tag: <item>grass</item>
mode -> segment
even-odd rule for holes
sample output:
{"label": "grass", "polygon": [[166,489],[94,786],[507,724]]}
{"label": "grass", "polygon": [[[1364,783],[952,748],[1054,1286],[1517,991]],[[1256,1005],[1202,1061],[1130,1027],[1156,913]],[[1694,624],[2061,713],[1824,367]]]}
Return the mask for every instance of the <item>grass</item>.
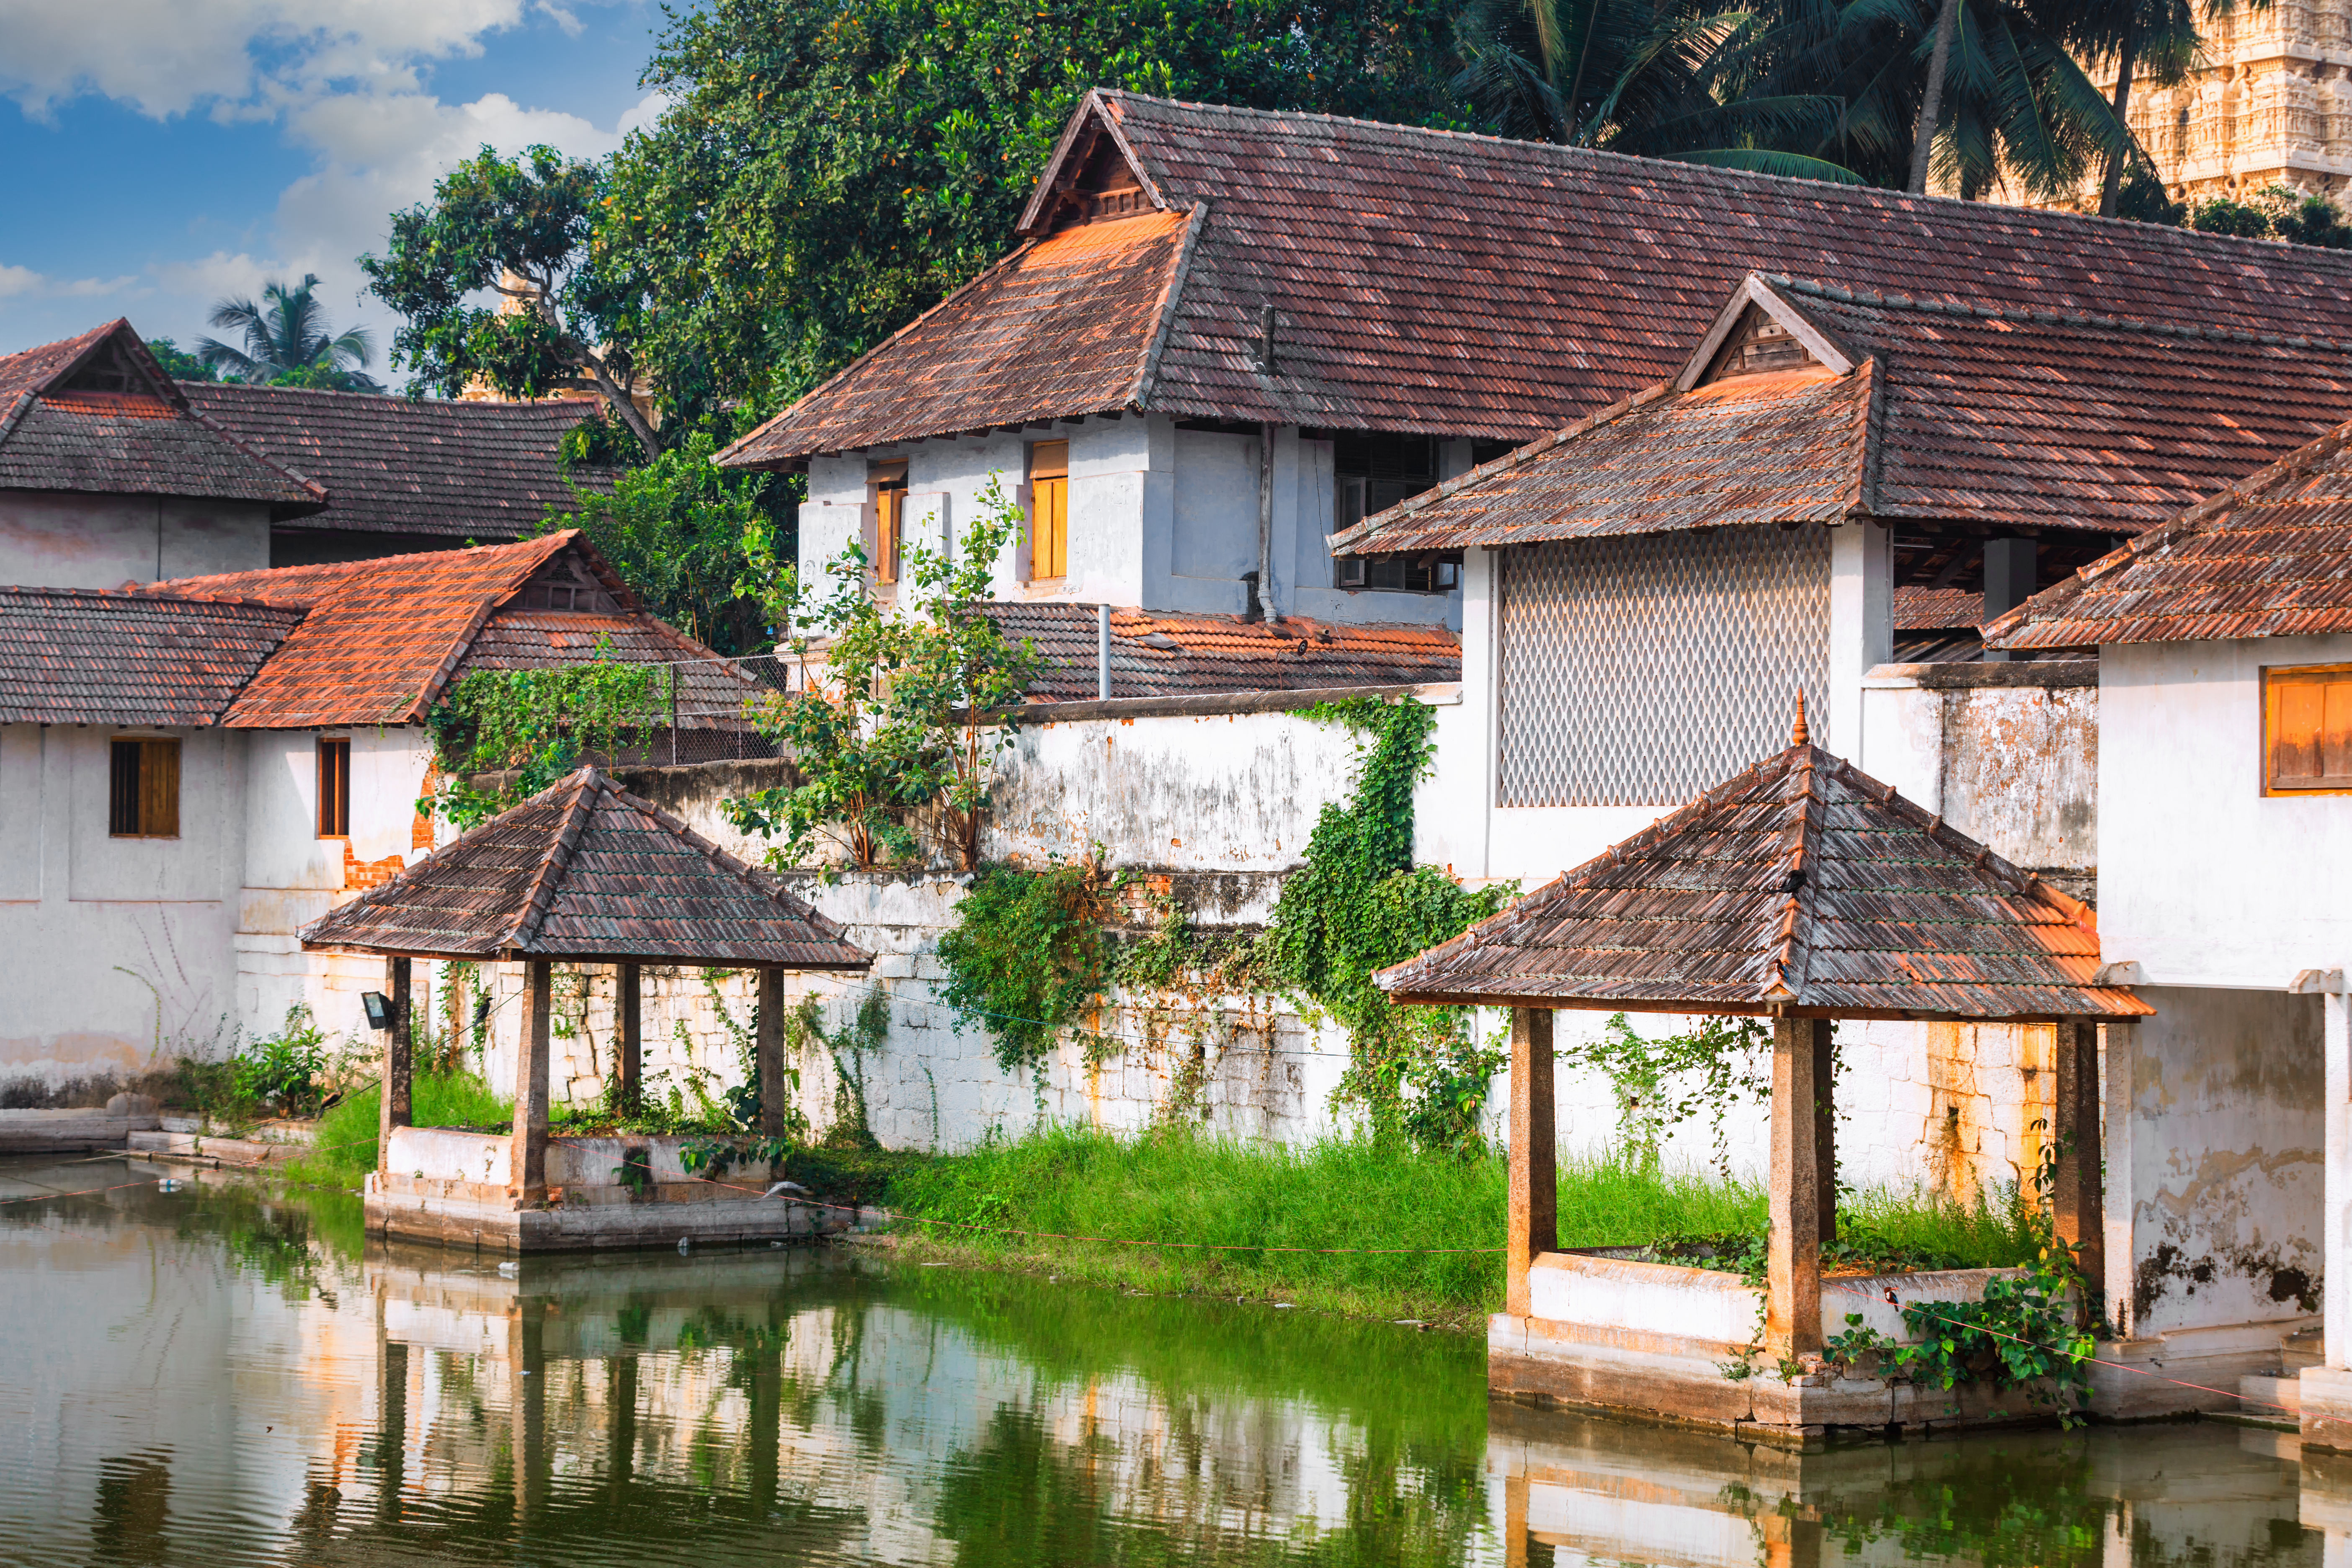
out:
{"label": "grass", "polygon": [[[903,1215],[956,1225],[900,1224],[901,1247],[919,1257],[1050,1271],[1064,1278],[1153,1293],[1277,1299],[1331,1312],[1471,1327],[1501,1306],[1507,1168],[1498,1153],[1466,1161],[1344,1140],[1289,1151],[1165,1129],[1130,1139],[1062,1126],[950,1157],[898,1157],[876,1195]],[[1604,1155],[1562,1160],[1559,1173],[1559,1235],[1562,1247],[1645,1246],[1664,1238],[1761,1238],[1767,1201],[1761,1186]],[[2028,1216],[2006,1191],[1965,1205],[1917,1191],[1874,1189],[1850,1195],[1842,1214],[1840,1256],[1903,1268],[2010,1266],[2032,1261],[2036,1248]],[[1219,1247],[1144,1247],[1119,1244],[1138,1240],[1205,1242]],[[1282,1252],[1283,1247],[1373,1250]]]}
{"label": "grass", "polygon": [[[357,1189],[377,1162],[381,1106],[381,1088],[372,1086],[330,1107],[319,1121],[312,1152],[280,1167],[290,1180],[320,1185]],[[412,1079],[412,1119],[414,1125],[503,1131],[511,1126],[512,1104],[496,1096],[478,1076],[462,1069],[452,1071],[418,1070]]]}

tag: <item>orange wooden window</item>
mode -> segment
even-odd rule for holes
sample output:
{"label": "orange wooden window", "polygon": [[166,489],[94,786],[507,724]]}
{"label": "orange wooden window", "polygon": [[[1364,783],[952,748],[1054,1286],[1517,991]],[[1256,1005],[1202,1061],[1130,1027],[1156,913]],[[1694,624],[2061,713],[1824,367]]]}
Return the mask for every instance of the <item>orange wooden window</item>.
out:
{"label": "orange wooden window", "polygon": [[873,470],[876,491],[876,532],[872,560],[875,580],[880,584],[894,584],[899,576],[902,531],[908,483],[905,460],[876,464]]}
{"label": "orange wooden window", "polygon": [[129,837],[177,837],[179,827],[180,742],[176,740],[120,739],[110,742],[110,836]]}
{"label": "orange wooden window", "polygon": [[318,836],[322,838],[350,837],[350,741],[323,739],[318,742]]}
{"label": "orange wooden window", "polygon": [[2264,670],[2264,784],[2266,793],[2293,793],[2309,791],[2352,791],[2352,665]]}
{"label": "orange wooden window", "polygon": [[1068,444],[1066,440],[1032,444],[1030,474],[1032,503],[1031,575],[1033,579],[1058,579],[1066,575],[1068,521]]}

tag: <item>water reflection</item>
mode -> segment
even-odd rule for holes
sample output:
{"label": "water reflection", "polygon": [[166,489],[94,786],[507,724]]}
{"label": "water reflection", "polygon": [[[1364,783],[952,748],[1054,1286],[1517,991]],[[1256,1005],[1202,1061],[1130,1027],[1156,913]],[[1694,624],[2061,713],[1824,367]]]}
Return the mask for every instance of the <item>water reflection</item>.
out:
{"label": "water reflection", "polygon": [[[1636,1563],[1688,1568],[1812,1568],[1833,1561],[2152,1568],[2322,1568],[2324,1531],[2352,1524],[2352,1475],[2295,1462],[2288,1438],[2208,1425],[1854,1448],[1801,1458],[1703,1436],[1488,1405],[1476,1342],[1269,1310],[1153,1300],[824,1251],[656,1254],[499,1267],[430,1250],[360,1251],[355,1213],[210,1182],[171,1194],[149,1186],[0,1209],[0,1563],[152,1564],[821,1562],[987,1564]],[[130,1181],[139,1167],[0,1163],[0,1197]]]}

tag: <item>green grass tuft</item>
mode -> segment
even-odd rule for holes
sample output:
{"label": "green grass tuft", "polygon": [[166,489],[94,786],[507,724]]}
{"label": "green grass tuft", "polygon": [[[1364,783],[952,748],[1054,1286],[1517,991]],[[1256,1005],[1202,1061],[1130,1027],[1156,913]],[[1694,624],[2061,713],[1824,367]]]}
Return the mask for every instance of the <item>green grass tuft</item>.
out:
{"label": "green grass tuft", "polygon": [[[1471,1326],[1501,1306],[1507,1168],[1498,1152],[1464,1160],[1351,1139],[1289,1150],[1167,1128],[1128,1138],[1080,1128],[1055,1127],[950,1157],[894,1156],[881,1200],[906,1215],[1055,1235],[1024,1236],[905,1223],[897,1228],[912,1252],[978,1264],[1048,1269],[1066,1278],[1146,1291],[1279,1299],[1340,1313]],[[1633,1157],[1606,1154],[1563,1159],[1559,1171],[1559,1233],[1562,1247],[1641,1246],[1663,1237],[1742,1237],[1762,1232],[1768,1202],[1762,1187],[1699,1172],[1652,1169]],[[1851,1195],[1842,1216],[1842,1236],[1867,1237],[1872,1249],[1950,1267],[1991,1267],[2031,1262],[2035,1245],[2028,1217],[2009,1190],[1965,1205],[1916,1191],[1873,1189]],[[1213,1242],[1251,1250],[1127,1247],[1118,1240]],[[1409,1249],[1402,1252],[1275,1252],[1277,1247]]]}
{"label": "green grass tuft", "polygon": [[[281,1168],[288,1179],[312,1184],[358,1189],[366,1173],[376,1167],[381,1106],[381,1088],[372,1086],[330,1107],[320,1120],[312,1152]],[[412,1079],[412,1122],[418,1126],[467,1128],[503,1131],[512,1124],[511,1103],[498,1097],[480,1079],[468,1071],[418,1071]]]}

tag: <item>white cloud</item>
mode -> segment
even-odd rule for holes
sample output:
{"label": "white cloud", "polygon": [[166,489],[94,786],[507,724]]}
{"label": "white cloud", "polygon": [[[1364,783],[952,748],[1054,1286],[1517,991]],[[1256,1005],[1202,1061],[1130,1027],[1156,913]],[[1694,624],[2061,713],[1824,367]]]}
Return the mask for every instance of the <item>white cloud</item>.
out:
{"label": "white cloud", "polygon": [[415,61],[478,52],[484,34],[521,20],[525,0],[110,0],[101,5],[47,0],[0,0],[0,91],[37,115],[85,92],[131,104],[152,117],[185,112],[201,105],[260,106],[349,84],[407,76]]}
{"label": "white cloud", "polygon": [[136,286],[140,280],[136,274],[110,279],[87,278],[79,279],[56,279],[26,267],[0,264],[0,298],[88,298],[121,293]]}
{"label": "white cloud", "polygon": [[[264,282],[317,273],[333,321],[368,327],[387,348],[394,322],[366,292],[357,257],[384,247],[391,214],[428,198],[438,176],[485,144],[509,154],[542,142],[573,156],[601,157],[658,116],[667,100],[648,93],[608,126],[564,110],[530,108],[499,91],[456,104],[433,95],[426,79],[433,61],[481,54],[485,37],[541,14],[570,36],[580,34],[579,0],[110,0],[100,5],[60,0],[0,0],[0,94],[38,117],[78,95],[101,95],[156,119],[190,112],[282,124],[290,142],[313,154],[314,168],[280,191],[273,216],[237,248],[157,259],[141,276],[62,282],[26,268],[0,264],[0,300],[108,297],[115,307],[140,298],[141,330],[192,337],[215,300],[257,295]],[[44,325],[79,313],[63,307],[35,313]]]}

